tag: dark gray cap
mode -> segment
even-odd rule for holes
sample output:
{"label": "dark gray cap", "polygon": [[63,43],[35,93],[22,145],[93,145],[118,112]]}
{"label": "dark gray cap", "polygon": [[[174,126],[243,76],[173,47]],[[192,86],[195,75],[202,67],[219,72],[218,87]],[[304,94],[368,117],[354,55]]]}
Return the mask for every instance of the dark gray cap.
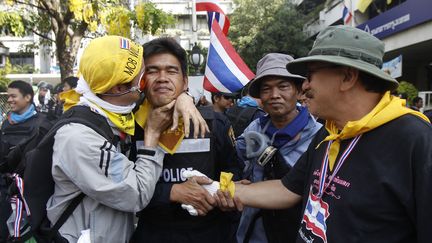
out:
{"label": "dark gray cap", "polygon": [[269,53],[260,60],[257,65],[257,69],[255,78],[250,82],[249,93],[251,97],[259,98],[261,81],[263,77],[268,76],[277,76],[289,78],[291,80],[301,82],[306,78],[302,76],[290,73],[286,68],[286,65],[295,59],[289,55],[278,53]]}

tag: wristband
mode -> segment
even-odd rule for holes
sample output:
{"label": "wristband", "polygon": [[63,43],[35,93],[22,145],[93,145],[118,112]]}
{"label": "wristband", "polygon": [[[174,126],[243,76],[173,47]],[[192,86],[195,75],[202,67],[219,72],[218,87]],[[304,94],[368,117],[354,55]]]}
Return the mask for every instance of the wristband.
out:
{"label": "wristband", "polygon": [[187,95],[192,98],[194,105],[195,103],[195,98],[188,90],[184,90],[183,93],[185,93]]}

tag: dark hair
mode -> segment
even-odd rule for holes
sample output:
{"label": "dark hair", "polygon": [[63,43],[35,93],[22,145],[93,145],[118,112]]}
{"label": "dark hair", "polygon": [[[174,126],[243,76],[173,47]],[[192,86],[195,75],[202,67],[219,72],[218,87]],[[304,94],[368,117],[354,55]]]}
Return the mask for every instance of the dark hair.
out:
{"label": "dark hair", "polygon": [[33,102],[33,100],[34,92],[32,87],[29,83],[22,80],[18,80],[11,82],[8,86],[8,88],[13,88],[18,89],[20,93],[24,96],[29,95],[31,96],[31,102]]}
{"label": "dark hair", "polygon": [[164,38],[158,38],[146,43],[143,45],[144,51],[144,60],[154,55],[159,54],[166,54],[166,53],[174,55],[178,60],[180,63],[182,72],[184,77],[188,76],[187,75],[187,55],[185,50],[172,38],[162,37]]}
{"label": "dark hair", "polygon": [[65,77],[67,78],[63,79],[63,83],[67,83],[71,88],[75,88],[77,86],[78,78],[73,76],[68,76],[70,77]]}
{"label": "dark hair", "polygon": [[215,101],[215,98],[218,97],[222,96],[223,95],[219,92],[212,92],[211,95],[211,100],[214,105]]}
{"label": "dark hair", "polygon": [[289,79],[294,85],[299,93],[302,93],[303,92],[302,87],[304,80],[305,79],[291,79],[293,78]]}
{"label": "dark hair", "polygon": [[377,93],[383,94],[387,91],[392,90],[390,82],[386,81],[383,80],[377,77],[367,73],[359,70],[359,78],[367,91]]}
{"label": "dark hair", "polygon": [[63,88],[64,85],[61,83],[60,83],[56,85],[53,90],[53,94],[58,94],[62,92]]}
{"label": "dark hair", "polygon": [[226,99],[232,99],[234,100],[239,98],[239,94],[237,93],[231,93],[217,92],[213,92],[212,91],[211,96],[212,103],[215,103],[215,98],[218,97],[224,97]]}
{"label": "dark hair", "polygon": [[422,100],[422,98],[417,96],[417,98],[416,96],[413,100],[413,104],[415,104]]}

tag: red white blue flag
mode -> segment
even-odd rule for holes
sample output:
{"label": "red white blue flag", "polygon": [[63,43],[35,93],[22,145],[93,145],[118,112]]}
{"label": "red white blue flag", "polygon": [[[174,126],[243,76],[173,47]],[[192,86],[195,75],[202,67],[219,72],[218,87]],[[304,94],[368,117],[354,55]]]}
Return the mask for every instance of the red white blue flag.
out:
{"label": "red white blue flag", "polygon": [[216,21],[213,21],[211,30],[210,41],[210,45],[208,51],[204,82],[203,84],[205,89],[210,92],[225,92],[230,93],[238,91],[246,85],[255,75],[247,66],[242,59],[237,53],[227,38],[223,33],[219,25]]}
{"label": "red white blue flag", "polygon": [[211,31],[211,26],[213,22],[213,20],[216,20],[225,35],[229,34],[228,33],[228,30],[230,26],[230,23],[228,18],[218,3],[218,0],[196,0],[196,11],[207,11],[208,13],[208,22],[210,33]]}
{"label": "red white blue flag", "polygon": [[320,198],[316,196],[310,191],[307,203],[305,207],[303,218],[302,220],[302,224],[305,224],[306,229],[311,231],[311,233],[320,238],[321,238],[324,243],[327,243],[326,231],[327,229],[326,221],[329,216],[329,205]]}
{"label": "red white blue flag", "polygon": [[352,18],[352,14],[350,10],[348,9],[346,5],[344,5],[343,12],[342,16],[344,24],[347,25],[351,22]]}

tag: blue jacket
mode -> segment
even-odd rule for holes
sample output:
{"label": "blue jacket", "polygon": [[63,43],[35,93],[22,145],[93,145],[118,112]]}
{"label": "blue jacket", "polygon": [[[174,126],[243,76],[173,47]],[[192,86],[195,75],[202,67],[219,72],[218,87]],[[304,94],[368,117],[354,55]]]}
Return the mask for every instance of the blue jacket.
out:
{"label": "blue jacket", "polygon": [[[315,135],[322,125],[319,123],[309,114],[308,122],[298,136],[281,147],[279,151],[286,163],[292,167],[307,149],[312,139]],[[245,178],[253,182],[263,181],[263,167],[256,163],[256,158],[248,159],[246,157],[246,143],[243,134],[236,139],[236,148],[238,157],[241,163],[243,163],[245,167],[244,172]],[[247,207],[243,211],[237,233],[237,241],[242,243],[251,221],[256,213],[258,213],[259,209]],[[259,218],[256,222],[254,229],[249,242],[258,242],[260,243],[267,242],[267,240],[261,218]],[[255,131],[264,133],[261,128],[260,119],[255,119],[245,130],[245,132],[250,131]]]}

